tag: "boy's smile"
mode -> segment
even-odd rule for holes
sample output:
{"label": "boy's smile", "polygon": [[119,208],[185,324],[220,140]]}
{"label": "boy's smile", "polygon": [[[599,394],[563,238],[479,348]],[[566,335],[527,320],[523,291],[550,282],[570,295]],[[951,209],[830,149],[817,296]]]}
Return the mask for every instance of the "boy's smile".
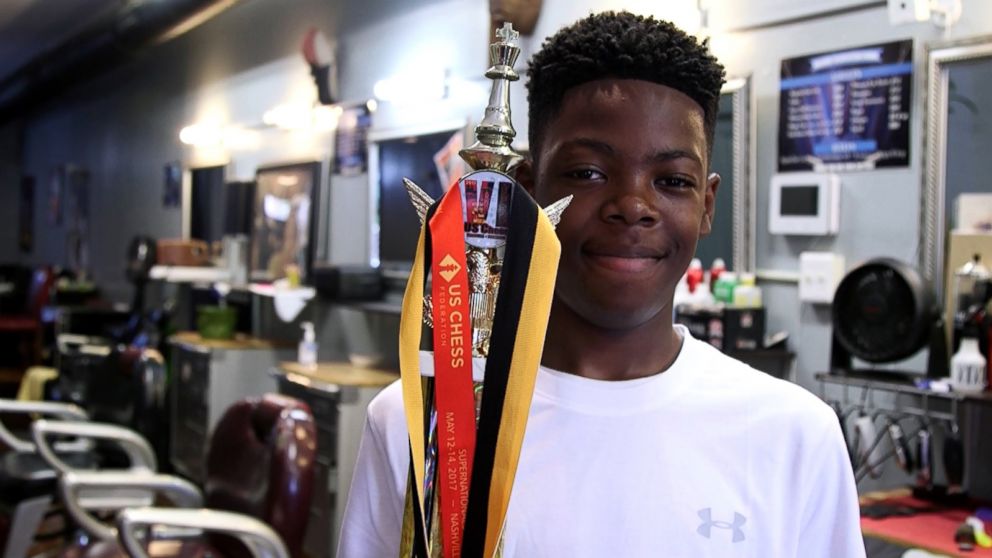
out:
{"label": "boy's smile", "polygon": [[534,155],[532,192],[542,206],[573,193],[574,198],[557,229],[562,251],[549,336],[566,322],[583,322],[594,329],[609,331],[611,336],[637,331],[665,345],[658,337],[671,330],[673,290],[692,259],[699,236],[709,233],[719,176],[707,177],[708,153],[702,108],[688,96],[669,87],[641,80],[605,79],[572,87],[564,97],[558,115],[551,120]]}

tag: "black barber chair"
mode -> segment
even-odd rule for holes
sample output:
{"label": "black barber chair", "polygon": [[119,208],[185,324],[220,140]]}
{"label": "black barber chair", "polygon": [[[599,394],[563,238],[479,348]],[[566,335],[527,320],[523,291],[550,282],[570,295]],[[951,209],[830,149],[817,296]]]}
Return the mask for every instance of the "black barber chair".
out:
{"label": "black barber chair", "polygon": [[[316,454],[316,428],[310,409],[300,401],[280,395],[270,394],[259,398],[248,398],[232,405],[222,416],[213,433],[208,449],[205,494],[206,509],[124,508],[117,516],[117,528],[102,523],[91,513],[97,506],[79,500],[80,492],[117,487],[143,488],[174,496],[177,503],[198,504],[200,493],[183,480],[145,472],[132,473],[70,472],[60,480],[67,510],[95,541],[85,546],[78,544],[66,549],[63,556],[85,558],[126,556],[138,557],[157,556],[191,556],[300,558],[309,511]],[[181,542],[161,540],[177,530],[183,534]],[[211,533],[206,537],[189,537],[191,529]]]}
{"label": "black barber chair", "polygon": [[56,392],[60,400],[76,404],[85,409],[93,421],[111,423],[132,429],[151,441],[160,464],[168,463],[168,427],[169,411],[166,398],[167,378],[165,362],[161,354],[155,349],[109,344],[104,339],[86,338],[69,338],[62,336],[59,341],[60,361]]}
{"label": "black barber chair", "polygon": [[86,409],[94,421],[112,423],[133,429],[152,442],[159,462],[168,463],[168,406],[166,402],[166,373],[164,359],[159,350],[169,313],[160,309],[145,314],[145,290],[156,256],[155,240],[140,236],[133,239],[128,250],[126,273],[128,280],[136,286],[130,316],[122,325],[107,328],[101,332],[87,331],[85,336],[72,332],[60,333],[57,339],[59,377],[52,394],[55,400],[74,403]]}

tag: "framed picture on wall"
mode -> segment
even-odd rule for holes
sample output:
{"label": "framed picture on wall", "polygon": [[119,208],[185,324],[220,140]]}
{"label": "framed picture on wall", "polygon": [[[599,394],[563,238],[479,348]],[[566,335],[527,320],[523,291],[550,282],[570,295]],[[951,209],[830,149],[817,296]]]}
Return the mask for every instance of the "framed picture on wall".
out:
{"label": "framed picture on wall", "polygon": [[251,280],[269,282],[286,277],[291,265],[297,267],[301,280],[307,279],[313,262],[315,243],[315,227],[317,219],[322,165],[316,161],[260,167],[256,172],[256,189],[252,224],[251,247]]}
{"label": "framed picture on wall", "polygon": [[33,249],[33,236],[35,204],[35,178],[32,176],[25,176],[21,179],[19,202],[19,227],[18,242],[19,248],[22,253],[30,253]]}
{"label": "framed picture on wall", "polygon": [[63,210],[65,183],[65,166],[58,166],[52,172],[49,179],[48,196],[48,224],[51,226],[61,226],[63,219]]}
{"label": "framed picture on wall", "polygon": [[162,202],[163,208],[177,208],[181,207],[183,170],[182,164],[178,161],[167,163],[164,167],[164,172],[163,193]]}

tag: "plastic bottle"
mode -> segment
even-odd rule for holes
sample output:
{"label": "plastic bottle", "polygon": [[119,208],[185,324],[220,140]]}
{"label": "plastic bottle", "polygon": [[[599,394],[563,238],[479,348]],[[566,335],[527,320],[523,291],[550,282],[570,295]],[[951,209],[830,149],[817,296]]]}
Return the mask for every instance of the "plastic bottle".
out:
{"label": "plastic bottle", "polygon": [[317,345],[313,323],[309,322],[303,322],[301,326],[303,330],[303,338],[298,347],[298,361],[301,365],[312,368],[316,367],[317,361]]}
{"label": "plastic bottle", "polygon": [[690,293],[695,293],[698,287],[703,283],[704,275],[701,260],[697,258],[693,258],[690,263],[686,273],[686,277],[688,288]]}
{"label": "plastic bottle", "polygon": [[727,271],[721,274],[714,287],[713,297],[718,301],[728,304],[733,304],[733,295],[737,282],[737,277],[735,273]]}
{"label": "plastic bottle", "polygon": [[711,293],[715,288],[715,286],[720,277],[726,270],[726,266],[724,260],[718,257],[713,260],[709,274],[709,285]]}
{"label": "plastic bottle", "polygon": [[962,392],[982,392],[987,386],[986,368],[987,364],[985,357],[980,352],[978,342],[971,332],[966,332],[965,337],[962,338],[960,347],[951,360],[951,383],[954,390]]}
{"label": "plastic bottle", "polygon": [[761,288],[756,285],[756,279],[753,273],[742,273],[740,283],[733,289],[733,302],[734,306],[749,308],[758,308],[762,306],[762,295]]}

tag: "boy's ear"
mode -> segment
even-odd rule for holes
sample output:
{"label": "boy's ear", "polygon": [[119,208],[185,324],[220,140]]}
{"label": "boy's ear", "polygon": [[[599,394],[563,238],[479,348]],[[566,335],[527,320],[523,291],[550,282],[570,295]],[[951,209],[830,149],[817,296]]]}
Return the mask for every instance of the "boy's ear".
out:
{"label": "boy's ear", "polygon": [[704,210],[700,226],[700,237],[710,234],[715,211],[715,203],[717,191],[721,181],[721,176],[717,173],[711,173],[707,179],[704,197]]}
{"label": "boy's ear", "polygon": [[526,159],[517,166],[515,170],[515,178],[524,188],[530,195],[536,199],[536,194],[534,186],[534,172],[532,159]]}

